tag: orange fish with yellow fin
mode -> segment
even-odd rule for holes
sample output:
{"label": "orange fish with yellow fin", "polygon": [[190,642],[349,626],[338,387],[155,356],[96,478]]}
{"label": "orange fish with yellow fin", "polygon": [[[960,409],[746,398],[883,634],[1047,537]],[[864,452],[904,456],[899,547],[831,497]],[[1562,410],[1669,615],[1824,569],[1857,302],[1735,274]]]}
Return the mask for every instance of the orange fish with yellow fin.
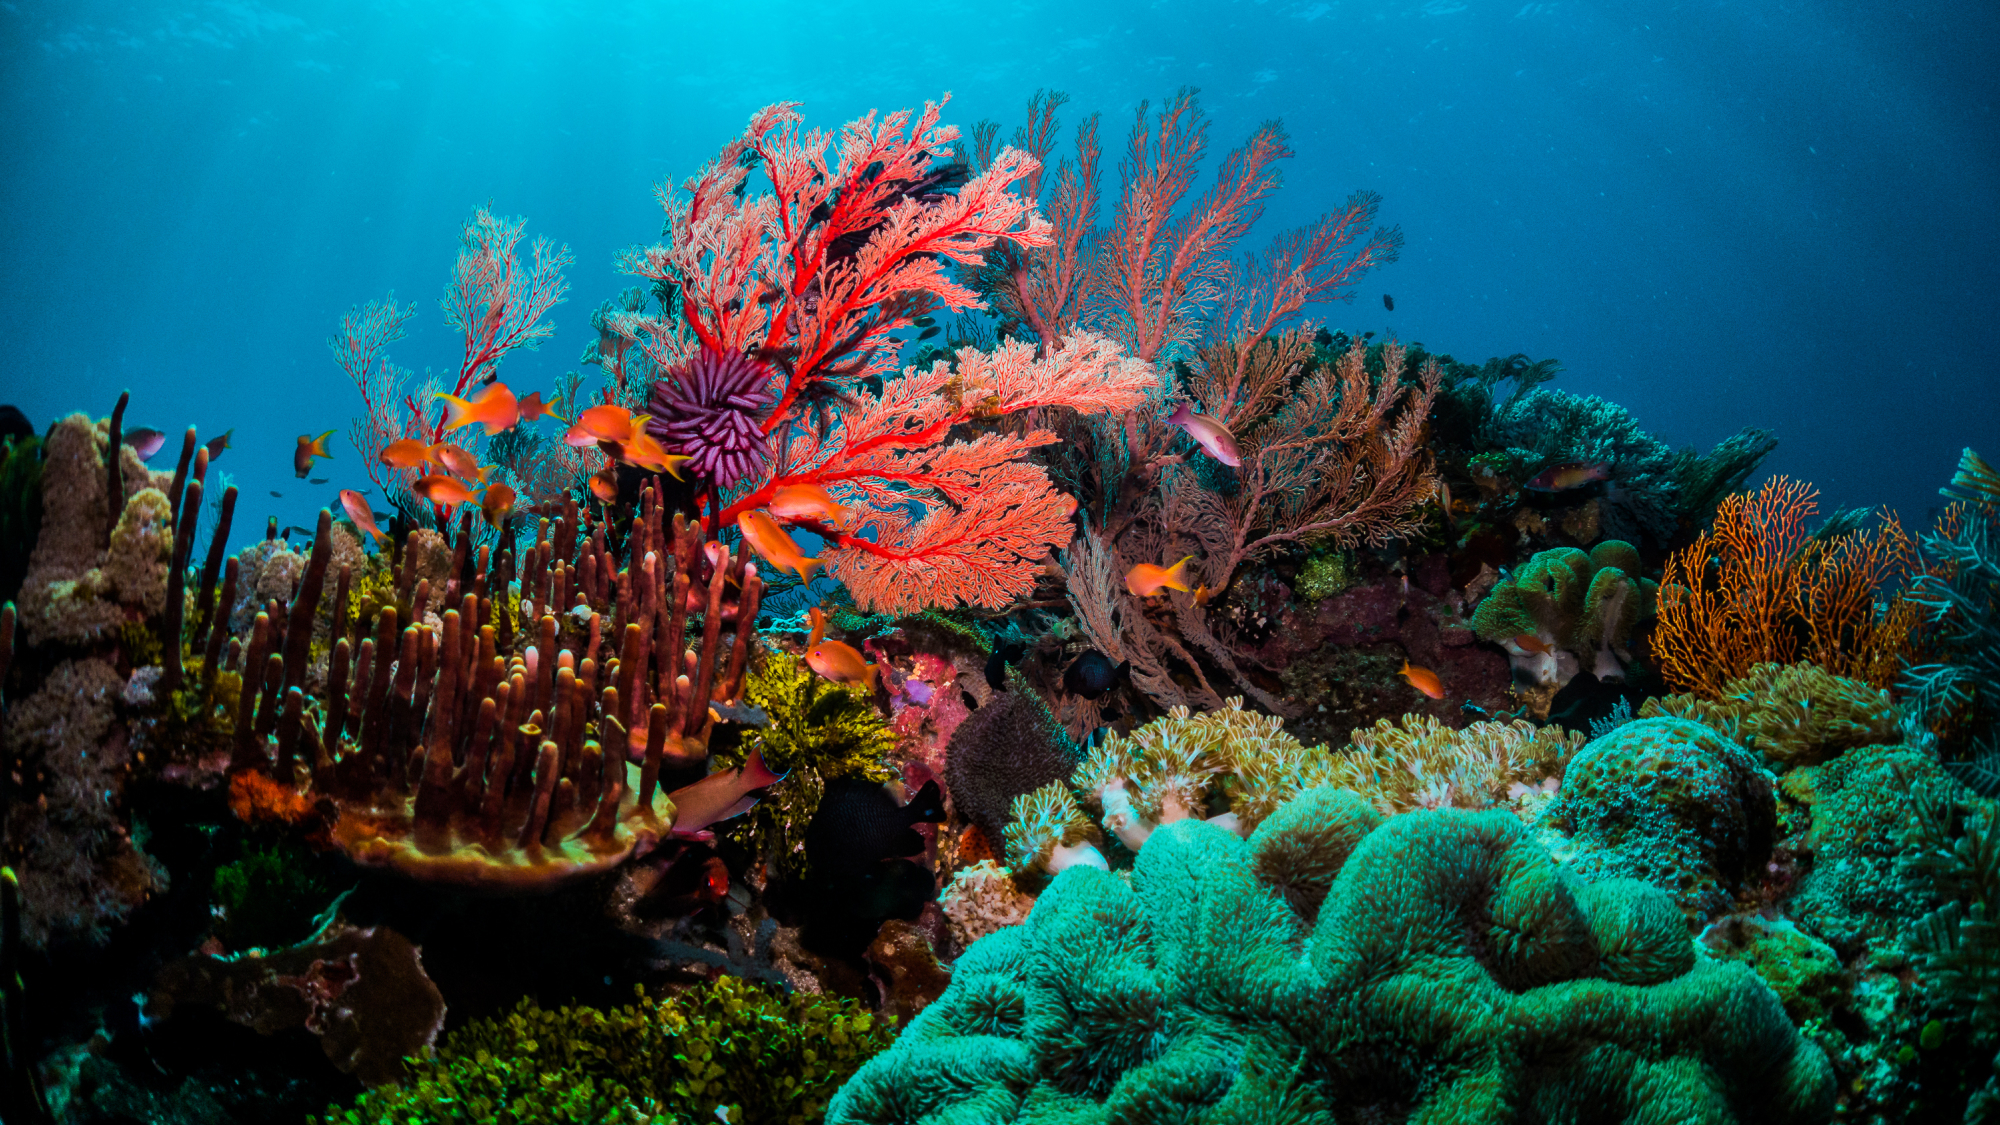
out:
{"label": "orange fish with yellow fin", "polygon": [[436,397],[445,401],[447,412],[446,433],[473,424],[482,424],[488,436],[513,428],[522,420],[519,404],[512,392],[504,383],[496,381],[489,385],[475,397],[470,400],[439,392]]}
{"label": "orange fish with yellow fin", "polygon": [[779,570],[789,570],[795,572],[802,582],[810,582],[813,569],[821,564],[819,559],[805,557],[792,537],[763,510],[752,510],[740,513],[737,522],[746,542],[768,563]]}
{"label": "orange fish with yellow fin", "polygon": [[336,430],[329,430],[315,438],[307,434],[299,434],[294,459],[294,465],[296,476],[301,479],[308,478],[316,458],[331,458],[326,444]]}
{"label": "orange fish with yellow fin", "polygon": [[1147,597],[1157,594],[1163,589],[1171,589],[1188,593],[1191,588],[1188,583],[1188,564],[1195,556],[1189,555],[1168,568],[1146,563],[1137,564],[1128,571],[1125,580],[1126,587],[1134,596]]}

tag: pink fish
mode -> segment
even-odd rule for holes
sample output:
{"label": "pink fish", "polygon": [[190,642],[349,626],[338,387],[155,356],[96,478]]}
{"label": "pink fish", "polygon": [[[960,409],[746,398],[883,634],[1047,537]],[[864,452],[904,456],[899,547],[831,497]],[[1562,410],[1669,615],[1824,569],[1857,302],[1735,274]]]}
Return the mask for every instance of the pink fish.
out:
{"label": "pink fish", "polygon": [[670,836],[683,839],[712,840],[714,834],[708,830],[713,824],[747,812],[759,799],[755,791],[778,782],[783,776],[769,770],[758,751],[753,750],[741,767],[721,770],[668,795],[675,807]]}
{"label": "pink fish", "polygon": [[1181,426],[1191,438],[1216,460],[1231,467],[1240,467],[1241,459],[1236,440],[1224,425],[1205,415],[1194,415],[1188,402],[1178,404],[1167,420],[1169,424]]}
{"label": "pink fish", "polygon": [[1593,482],[1607,480],[1610,476],[1610,465],[1603,463],[1588,464],[1571,463],[1550,466],[1525,483],[1524,487],[1530,490],[1545,492],[1560,492],[1578,488]]}
{"label": "pink fish", "polygon": [[150,461],[164,445],[167,436],[161,431],[149,428],[134,428],[123,432],[124,443],[133,447],[142,461]]}

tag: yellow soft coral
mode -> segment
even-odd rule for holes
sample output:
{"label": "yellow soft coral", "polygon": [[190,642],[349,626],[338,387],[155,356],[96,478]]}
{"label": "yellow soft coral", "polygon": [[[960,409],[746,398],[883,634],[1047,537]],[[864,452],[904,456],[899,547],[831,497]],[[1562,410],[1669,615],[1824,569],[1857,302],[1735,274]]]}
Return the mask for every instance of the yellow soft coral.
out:
{"label": "yellow soft coral", "polygon": [[1109,869],[1104,858],[1091,841],[1096,834],[1095,826],[1082,812],[1065,782],[1057,781],[1012,799],[1010,820],[1004,831],[1004,845],[1010,872],[1017,876],[1030,872],[1056,874],[1070,866],[1086,865]]}
{"label": "yellow soft coral", "polygon": [[1351,748],[1332,757],[1327,783],[1355,791],[1385,813],[1393,814],[1420,808],[1455,807],[1477,809],[1492,805],[1558,777],[1564,762],[1584,744],[1584,737],[1554,726],[1538,727],[1525,721],[1475,723],[1463,729],[1448,728],[1431,716],[1405,715],[1400,725],[1385,719],[1353,733]]}
{"label": "yellow soft coral", "polygon": [[1898,715],[1886,692],[1864,681],[1835,675],[1815,663],[1754,665],[1747,675],[1729,682],[1721,699],[1712,701],[1691,693],[1649,699],[1640,710],[1641,717],[1670,716],[1694,720],[1724,733],[1783,767],[1814,766],[1857,746],[1896,744],[1902,740]]}

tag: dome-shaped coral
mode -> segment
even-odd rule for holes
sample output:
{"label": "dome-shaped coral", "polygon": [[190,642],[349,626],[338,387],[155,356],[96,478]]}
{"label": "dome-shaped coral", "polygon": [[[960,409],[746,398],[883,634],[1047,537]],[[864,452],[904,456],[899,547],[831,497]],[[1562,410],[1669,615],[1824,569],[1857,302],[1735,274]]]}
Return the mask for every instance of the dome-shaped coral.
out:
{"label": "dome-shaped coral", "polygon": [[[1449,810],[1410,813],[1369,828],[1373,814],[1350,795],[1317,789],[1279,810],[1248,841],[1192,819],[1161,826],[1129,878],[1081,867],[1058,875],[1027,921],[980,940],[960,959],[950,988],[836,1096],[827,1119],[839,1125],[955,1120],[1561,1122],[1820,1122],[1830,1117],[1835,1085],[1825,1055],[1792,1027],[1772,990],[1743,965],[1693,962],[1677,911],[1657,889],[1626,881],[1581,891],[1510,815]],[[1270,880],[1273,860],[1332,875],[1316,915],[1301,914]]]}

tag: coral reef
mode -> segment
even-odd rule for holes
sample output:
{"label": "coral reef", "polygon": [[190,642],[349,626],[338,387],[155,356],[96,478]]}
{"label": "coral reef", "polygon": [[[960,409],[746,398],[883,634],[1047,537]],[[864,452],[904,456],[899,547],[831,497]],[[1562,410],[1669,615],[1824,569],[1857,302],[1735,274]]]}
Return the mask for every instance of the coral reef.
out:
{"label": "coral reef", "polygon": [[1025,921],[1036,899],[1019,889],[1005,870],[991,859],[978,861],[960,869],[953,877],[940,896],[952,941],[958,950],[962,951],[989,934]]}
{"label": "coral reef", "polygon": [[[1835,1090],[1825,1055],[1797,1035],[1773,992],[1746,967],[1695,962],[1675,911],[1655,889],[1628,882],[1574,885],[1507,814],[1427,810],[1390,819],[1348,845],[1358,798],[1321,788],[1296,799],[1306,815],[1272,818],[1246,842],[1211,825],[1184,820],[1156,831],[1130,879],[1081,867],[1064,872],[1038,901],[1030,922],[985,937],[960,959],[951,988],[834,1098],[830,1123],[901,1122],[942,1115],[996,1119],[1024,1113],[1155,1120],[1218,1114],[1263,1121],[1282,1111],[1304,1120],[1331,1120],[1334,1108],[1438,1121],[1684,1120],[1798,1122],[1828,1120]],[[1333,850],[1315,866],[1332,877],[1317,912],[1301,914],[1261,876],[1261,854]]]}
{"label": "coral reef", "polygon": [[609,1010],[573,1006],[550,1011],[526,1000],[503,1019],[478,1020],[448,1034],[433,1054],[413,1061],[410,1081],[369,1091],[348,1108],[330,1108],[323,1125],[385,1125],[417,1121],[470,1125],[496,1120],[619,1122],[638,1125],[715,1120],[752,1125],[780,1125],[817,1120],[834,1089],[892,1038],[888,1022],[848,1001],[796,994],[782,999],[764,987],[725,977],[678,995],[650,999],[642,991],[636,1004]]}
{"label": "coral reef", "polygon": [[1567,834],[1575,852],[1564,858],[1587,878],[1631,877],[1659,886],[1692,915],[1721,913],[1740,884],[1760,869],[1774,842],[1776,812],[1773,779],[1746,750],[1710,728],[1687,720],[1665,717],[1634,720],[1587,744],[1568,761],[1559,792],[1544,813],[1542,823]]}

